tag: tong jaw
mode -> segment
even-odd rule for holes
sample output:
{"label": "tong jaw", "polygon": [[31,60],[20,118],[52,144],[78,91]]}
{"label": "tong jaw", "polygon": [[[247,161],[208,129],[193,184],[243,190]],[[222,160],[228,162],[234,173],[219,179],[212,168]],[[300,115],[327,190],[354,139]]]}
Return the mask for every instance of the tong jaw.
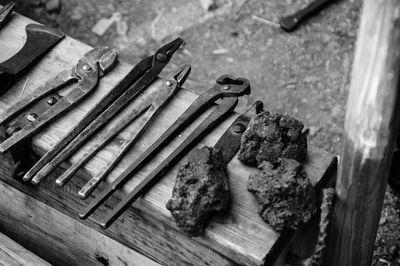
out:
{"label": "tong jaw", "polygon": [[[167,86],[171,86],[175,85],[174,83],[178,84],[175,86],[181,87],[184,83],[189,75],[191,71],[191,66],[187,64],[185,64],[180,66],[175,70],[175,71],[166,77],[166,83]],[[168,84],[168,82],[173,82],[172,84]]]}
{"label": "tong jaw", "polygon": [[251,91],[250,83],[249,80],[242,78],[236,78],[230,75],[222,75],[216,80],[217,86],[218,86],[224,91],[225,91],[226,96],[238,96],[249,95]]}
{"label": "tong jaw", "polygon": [[183,39],[179,38],[176,38],[175,40],[165,45],[157,50],[154,57],[153,58],[153,66],[157,64],[158,63],[164,64],[164,65],[169,62],[169,61],[173,55],[179,48],[183,43],[184,42]]}
{"label": "tong jaw", "polygon": [[107,47],[98,47],[87,52],[82,58],[80,58],[75,68],[75,74],[82,79],[89,76],[93,71],[98,72],[98,76],[92,78],[96,78],[104,76],[105,74],[113,68],[117,61],[117,53],[115,49],[111,49]]}

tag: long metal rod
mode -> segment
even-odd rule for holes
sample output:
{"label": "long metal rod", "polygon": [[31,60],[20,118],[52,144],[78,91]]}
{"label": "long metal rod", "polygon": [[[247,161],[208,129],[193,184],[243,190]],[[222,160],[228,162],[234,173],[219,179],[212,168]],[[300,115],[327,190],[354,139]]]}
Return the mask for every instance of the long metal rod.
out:
{"label": "long metal rod", "polygon": [[[102,101],[93,108],[55,147],[39,160],[37,164],[33,166],[29,172],[25,174],[23,179],[28,182],[31,178],[33,184],[38,184],[53,170],[63,161],[69,157],[85,140],[100,128],[108,120],[97,122],[96,126],[85,131],[86,137],[81,133],[90,123],[104,111],[110,115],[107,120],[114,116],[120,109],[153,81],[167,64],[183,42],[181,38],[178,38],[158,49],[154,55],[146,58],[143,60],[129,72],[127,76],[114,87],[109,94],[103,97]],[[119,104],[125,103],[121,107],[109,107],[112,102]],[[123,94],[126,99],[120,99]],[[75,143],[76,146],[72,146],[72,142]],[[123,93],[125,89],[129,90]],[[69,147],[68,151],[65,149]]]}
{"label": "long metal rod", "polygon": [[121,145],[118,151],[110,162],[105,165],[98,175],[94,176],[78,193],[81,198],[85,198],[89,196],[92,191],[96,188],[100,181],[104,179],[113,168],[118,164],[125,154],[129,149],[141,136],[161,110],[181,86],[181,85],[189,74],[190,70],[190,67],[186,67],[184,75],[184,80],[180,80],[178,85],[178,82],[174,80],[168,80],[164,81],[163,86],[151,99],[152,104],[141,121],[142,121],[142,124],[138,126],[136,130],[132,131],[131,133]]}
{"label": "long metal rod", "polygon": [[[116,179],[121,181],[120,182],[131,177],[153,157],[156,153],[162,149],[164,145],[168,143],[182,130],[214,103],[214,101],[223,97],[228,97],[239,96],[250,93],[251,88],[248,80],[240,78],[236,79],[227,75],[219,77],[216,85],[199,96],[179,118],[136,160]],[[99,205],[106,199],[107,195],[102,199],[97,198]]]}
{"label": "long metal rod", "polygon": [[95,143],[91,143],[89,150],[81,157],[79,161],[70,166],[67,170],[56,179],[56,184],[61,187],[65,185],[83,165],[87,163],[90,159],[106,145],[117,135],[149,108],[151,104],[149,100],[141,103],[141,105],[137,107],[132,111],[120,120],[119,120],[117,124],[113,126],[112,130],[107,131],[105,135],[100,137],[102,138],[96,139]]}
{"label": "long metal rod", "polygon": [[[182,155],[189,150],[191,145],[203,137],[214,127],[222,121],[236,106],[238,101],[237,97],[230,97],[224,99],[220,105],[184,140],[158,167],[141,182],[139,184],[126,198],[116,206],[101,225],[104,228],[108,227],[122,212],[162,175],[170,167],[181,158]],[[89,215],[107,198],[124,184],[129,179],[127,178],[121,179],[119,178],[114,182],[98,197],[86,208],[84,212],[80,213],[80,218],[85,218]]]}
{"label": "long metal rod", "polygon": [[[127,87],[130,86],[140,78],[145,70],[147,70],[142,67],[151,65],[152,57],[147,57],[134,67],[129,72],[112,90],[101,99],[99,103],[94,106],[63,138],[50,150],[24,175],[23,180],[28,181],[41,169],[66,147],[77,136],[102,112],[118,97],[122,94]],[[70,154],[64,154],[69,158]]]}

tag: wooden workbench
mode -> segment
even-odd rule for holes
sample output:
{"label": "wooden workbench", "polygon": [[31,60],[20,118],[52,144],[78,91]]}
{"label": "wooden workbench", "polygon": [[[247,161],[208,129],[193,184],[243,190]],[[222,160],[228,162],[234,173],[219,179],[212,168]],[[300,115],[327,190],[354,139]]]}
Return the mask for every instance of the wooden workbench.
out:
{"label": "wooden workbench", "polygon": [[[206,116],[208,111],[167,147],[147,166],[126,184],[122,192],[97,211],[94,216],[85,221],[79,220],[77,213],[92,200],[106,184],[102,184],[88,200],[84,201],[75,196],[80,187],[107,161],[112,157],[120,142],[135,125],[135,123],[123,132],[80,171],[77,176],[62,189],[57,188],[54,183],[54,176],[49,178],[38,187],[33,187],[10,178],[11,161],[7,155],[0,160],[0,230],[51,263],[67,265],[89,265],[101,263],[105,265],[153,265],[157,263],[169,265],[231,265],[235,264],[254,265],[272,265],[280,262],[289,246],[293,232],[277,233],[261,219],[257,212],[257,204],[253,195],[246,190],[246,182],[249,174],[258,170],[243,165],[235,157],[228,165],[231,194],[231,207],[226,213],[215,215],[203,236],[190,238],[180,232],[165,205],[171,195],[176,173],[176,167],[167,173],[163,179],[138,201],[107,230],[101,229],[94,221],[105,214],[117,199],[125,192],[130,191],[188,135]],[[73,65],[90,47],[67,36],[29,73],[11,90],[0,98],[0,113],[15,102],[21,93],[27,93],[60,70]],[[123,58],[113,71],[102,79],[95,93],[67,114],[34,137],[32,147],[35,153],[41,155],[52,146],[114,85],[128,72],[131,66],[122,62]],[[182,88],[159,116],[143,137],[106,180],[108,184],[119,174],[153,142],[195,99],[196,95]],[[25,36],[24,29],[26,24],[33,21],[14,13],[13,19],[0,31],[0,61],[4,61],[22,47]],[[305,168],[313,184],[319,187],[325,185],[336,162],[335,156],[310,145],[308,158]],[[200,145],[213,145],[238,114],[234,114],[204,139]],[[71,162],[79,160],[84,148],[71,158]],[[162,82],[156,81],[145,93],[157,88]],[[112,124],[104,129],[111,130]]]}

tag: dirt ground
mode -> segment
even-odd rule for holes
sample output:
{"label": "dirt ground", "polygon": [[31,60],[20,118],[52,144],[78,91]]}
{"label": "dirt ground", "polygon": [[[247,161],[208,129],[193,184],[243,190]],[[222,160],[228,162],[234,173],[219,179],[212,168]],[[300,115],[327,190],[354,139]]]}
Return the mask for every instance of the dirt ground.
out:
{"label": "dirt ground", "polygon": [[[197,93],[210,87],[220,75],[226,73],[250,79],[253,93],[240,103],[241,108],[258,100],[262,100],[267,109],[292,115],[304,122],[309,129],[309,143],[334,153],[340,154],[346,101],[349,87],[351,67],[361,8],[361,0],[339,0],[310,20],[293,33],[285,33],[276,25],[280,17],[304,6],[313,0],[285,0],[281,1],[245,0],[222,0],[218,1],[192,0],[149,1],[139,0],[123,1],[88,0],[84,1],[74,0],[23,0],[17,1],[18,11],[31,18],[61,30],[73,37],[94,46],[105,45],[117,48],[122,60],[135,64],[142,58],[154,52],[156,48],[177,36],[181,36],[185,41],[184,49],[175,56],[165,73],[182,63],[191,63],[193,72],[184,87]],[[373,265],[400,265],[399,250],[400,240],[400,196],[389,189],[386,196],[377,239]],[[103,33],[96,31],[95,25],[101,21],[110,24]],[[9,1],[0,0],[2,4]]]}

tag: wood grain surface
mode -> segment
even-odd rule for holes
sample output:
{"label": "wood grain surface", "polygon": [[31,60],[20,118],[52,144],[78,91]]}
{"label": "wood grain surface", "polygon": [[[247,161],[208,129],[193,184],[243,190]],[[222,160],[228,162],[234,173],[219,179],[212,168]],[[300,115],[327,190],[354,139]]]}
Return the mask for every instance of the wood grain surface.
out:
{"label": "wood grain surface", "polygon": [[398,48],[400,44],[400,2],[395,0],[378,1],[374,0],[365,0],[357,43],[346,113],[344,142],[336,187],[337,199],[335,206],[329,234],[325,265],[341,265],[345,266],[356,265],[371,265],[375,246],[376,235],[378,230],[391,164],[400,119],[399,77],[400,69],[400,52]]}
{"label": "wood grain surface", "polygon": [[[178,237],[182,242],[173,255],[180,261],[179,247],[198,256],[192,263],[202,265],[208,252],[216,252],[220,263],[225,256],[235,263],[250,265],[272,264],[278,255],[277,242],[282,246],[289,236],[283,237],[264,222],[257,213],[258,207],[254,197],[245,189],[248,175],[258,170],[245,166],[235,157],[228,165],[231,194],[231,206],[228,212],[213,217],[203,236],[191,239],[181,235],[165,205],[171,195],[176,173],[176,167],[167,173],[163,179],[144,196],[134,204],[132,208],[107,230],[96,229],[129,246],[134,247],[154,258],[155,248],[149,253],[150,247],[134,240],[136,230],[128,227],[135,223],[129,220],[140,212],[155,224],[162,225],[168,228],[166,239]],[[45,80],[54,75],[60,70],[73,65],[90,47],[67,36],[29,73],[11,90],[0,99],[0,112],[4,111],[15,102],[21,93],[28,93]],[[112,158],[120,142],[135,125],[133,123],[84,167],[79,174],[84,179],[76,178],[64,189],[55,189],[53,178],[37,189],[33,190],[27,187],[21,189],[30,191],[33,197],[38,198],[51,205],[63,204],[69,208],[68,215],[74,215],[86,202],[79,200],[76,196],[77,189],[83,185],[83,181],[97,172],[99,168]],[[127,73],[131,66],[121,61],[111,73],[101,79],[99,86],[91,96],[67,114],[36,135],[33,140],[33,149],[39,155],[53,146],[72,126],[81,117],[114,85]],[[111,182],[160,135],[166,130],[197,96],[182,88],[148,129],[142,138],[112,172],[106,182]],[[0,33],[0,62],[9,57],[21,47],[24,41],[24,27],[31,20],[19,15],[14,15],[12,19]],[[329,178],[326,171],[336,164],[335,156],[310,145],[305,169],[314,185],[322,185]],[[123,192],[130,191],[180,143],[209,112],[206,112],[156,156],[152,162],[145,167],[124,186]],[[213,145],[238,114],[233,114],[198,145]],[[77,161],[90,144],[90,140],[78,153],[70,158],[70,162]],[[145,94],[157,89],[163,81],[159,80],[146,90]],[[46,197],[59,199],[61,203],[50,202]],[[112,131],[112,123],[103,129]],[[172,248],[164,248],[160,253],[166,252]],[[50,192],[45,198],[43,194],[46,190]],[[27,85],[23,91],[23,86],[28,78]],[[156,241],[162,241],[161,237]],[[61,200],[59,195],[63,195]]]}
{"label": "wood grain surface", "polygon": [[50,266],[50,264],[31,252],[12,240],[6,236],[0,233],[0,265],[5,266],[29,265],[34,266],[32,265],[43,266]]}

